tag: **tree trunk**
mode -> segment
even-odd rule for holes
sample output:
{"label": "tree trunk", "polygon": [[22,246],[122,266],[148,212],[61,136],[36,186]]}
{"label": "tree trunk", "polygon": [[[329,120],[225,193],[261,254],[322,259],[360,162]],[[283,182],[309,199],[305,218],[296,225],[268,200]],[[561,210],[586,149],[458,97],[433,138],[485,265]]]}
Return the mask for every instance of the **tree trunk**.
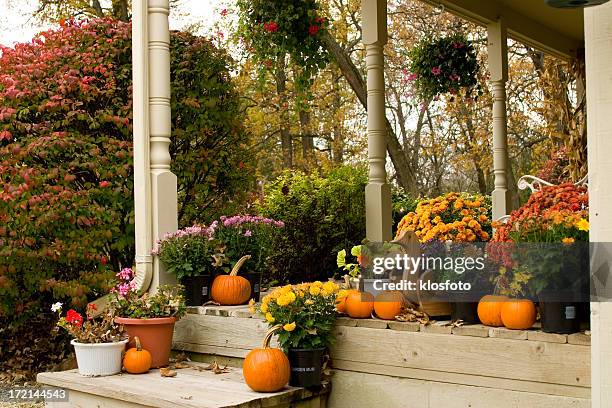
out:
{"label": "tree trunk", "polygon": [[[367,91],[364,79],[359,71],[347,53],[328,32],[324,32],[323,37],[323,41],[328,51],[335,61],[340,69],[343,75],[353,90],[363,107],[367,110]],[[387,118],[386,123],[387,132],[385,133],[388,153],[395,169],[398,182],[408,193],[413,194],[417,193],[416,181],[414,171],[411,167],[408,155],[405,152],[390,123]]]}
{"label": "tree trunk", "polygon": [[279,110],[281,119],[280,123],[281,145],[283,160],[283,167],[289,169],[293,167],[293,152],[292,139],[288,125],[287,113],[288,111],[286,91],[286,74],[285,55],[278,55],[277,64],[275,75],[277,94],[279,97]]}
{"label": "tree trunk", "polygon": [[113,17],[121,21],[125,22],[129,21],[129,7],[128,0],[112,0],[112,9]]}
{"label": "tree trunk", "polygon": [[310,130],[310,112],[303,109],[299,111],[300,129],[301,136],[302,142],[302,156],[304,160],[308,160],[313,157],[314,145],[314,136]]}

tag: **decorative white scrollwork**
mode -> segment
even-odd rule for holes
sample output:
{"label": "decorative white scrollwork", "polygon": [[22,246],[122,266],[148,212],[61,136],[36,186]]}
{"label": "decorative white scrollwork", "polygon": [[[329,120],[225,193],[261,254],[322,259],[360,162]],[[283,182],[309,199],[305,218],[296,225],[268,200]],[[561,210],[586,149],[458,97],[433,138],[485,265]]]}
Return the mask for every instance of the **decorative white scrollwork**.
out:
{"label": "decorative white scrollwork", "polygon": [[[541,190],[542,187],[547,186],[555,186],[551,183],[532,175],[524,175],[519,179],[517,184],[519,189],[522,190],[530,189],[532,193]],[[573,184],[579,186],[588,186],[588,175]]]}

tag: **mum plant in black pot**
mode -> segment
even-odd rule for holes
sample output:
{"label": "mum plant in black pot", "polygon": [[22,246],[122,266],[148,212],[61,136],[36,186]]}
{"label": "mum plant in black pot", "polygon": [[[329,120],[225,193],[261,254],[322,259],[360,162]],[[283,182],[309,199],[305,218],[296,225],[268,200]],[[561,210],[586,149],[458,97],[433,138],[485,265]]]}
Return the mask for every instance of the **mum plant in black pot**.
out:
{"label": "mum plant in black pot", "polygon": [[213,263],[215,254],[217,250],[213,236],[217,223],[213,223],[210,227],[203,227],[196,225],[166,235],[159,241],[155,252],[169,273],[174,273],[185,288],[185,294],[187,305],[192,306],[200,306],[209,300],[210,290],[215,270]]}
{"label": "mum plant in black pot", "polygon": [[257,309],[263,314],[271,327],[281,324],[283,329],[278,331],[278,342],[282,349],[288,354],[291,367],[291,374],[290,385],[304,387],[317,387],[321,385],[323,366],[327,353],[328,348],[334,340],[332,330],[336,315],[336,302],[339,286],[333,281],[323,283],[318,281],[310,283],[304,283],[296,285],[288,285],[278,288],[264,297],[258,308],[253,307],[253,312]]}
{"label": "mum plant in black pot", "polygon": [[503,294],[527,296],[539,301],[542,330],[546,332],[571,333],[579,331],[581,321],[588,321],[589,283],[589,248],[588,195],[587,188],[568,183],[557,186],[543,187],[541,191],[535,192],[524,206],[512,213],[508,223],[498,228],[493,241],[506,243],[502,252],[504,264],[497,279],[497,283]]}
{"label": "mum plant in black pot", "polygon": [[[214,265],[220,273],[229,273],[240,261],[242,275],[249,281],[251,288],[251,297],[258,301],[271,248],[273,242],[284,226],[284,222],[264,217],[263,216],[247,215],[222,216],[219,221],[215,221],[210,227],[215,248]],[[240,260],[246,255],[250,256],[245,261]]]}

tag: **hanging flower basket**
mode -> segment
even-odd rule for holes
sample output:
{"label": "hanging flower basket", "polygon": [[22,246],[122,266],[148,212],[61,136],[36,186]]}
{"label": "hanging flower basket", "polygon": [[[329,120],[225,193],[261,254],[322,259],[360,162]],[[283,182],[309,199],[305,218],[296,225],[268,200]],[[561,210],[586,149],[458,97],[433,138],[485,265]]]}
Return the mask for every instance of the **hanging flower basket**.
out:
{"label": "hanging flower basket", "polygon": [[447,93],[456,94],[461,89],[472,90],[477,84],[478,63],[475,50],[471,42],[464,36],[460,34],[440,38],[423,40],[412,49],[408,55],[410,63],[406,73],[407,79],[413,83],[417,95],[424,100],[436,99],[439,95]]}

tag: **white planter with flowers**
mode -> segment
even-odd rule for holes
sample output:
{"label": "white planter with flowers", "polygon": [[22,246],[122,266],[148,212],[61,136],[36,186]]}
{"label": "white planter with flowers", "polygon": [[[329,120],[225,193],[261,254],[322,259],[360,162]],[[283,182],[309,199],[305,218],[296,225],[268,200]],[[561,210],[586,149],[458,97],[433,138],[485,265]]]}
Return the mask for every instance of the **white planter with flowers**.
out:
{"label": "white planter with flowers", "polygon": [[114,316],[111,310],[100,316],[92,317],[97,307],[93,304],[88,305],[86,313],[86,319],[79,313],[73,309],[68,310],[65,316],[62,316],[62,304],[58,302],[53,305],[51,310],[57,313],[59,318],[57,325],[66,330],[74,339],[70,342],[74,346],[79,373],[84,376],[107,376],[121,373],[123,353],[128,342],[127,336],[123,332],[122,327],[114,322]]}
{"label": "white planter with flowers", "polygon": [[74,346],[79,373],[84,376],[107,376],[121,373],[123,353],[128,340],[126,339],[117,342],[103,343],[80,343],[73,339],[70,343]]}

